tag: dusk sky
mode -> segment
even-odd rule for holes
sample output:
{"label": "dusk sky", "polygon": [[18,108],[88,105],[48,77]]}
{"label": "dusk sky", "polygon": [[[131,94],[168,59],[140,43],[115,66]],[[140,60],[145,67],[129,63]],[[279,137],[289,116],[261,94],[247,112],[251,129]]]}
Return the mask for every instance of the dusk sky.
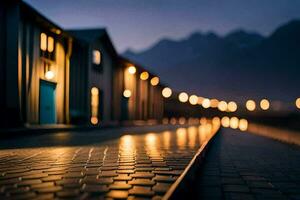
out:
{"label": "dusk sky", "polygon": [[241,28],[252,31],[256,31],[266,35],[270,34],[273,30],[281,24],[295,18],[300,18],[300,1],[296,0],[201,0],[190,0],[186,1],[170,0],[79,0],[62,0],[58,1],[48,0],[25,0],[32,6],[59,25],[64,28],[103,27],[107,28],[118,51],[122,52],[129,48],[136,50],[142,50],[150,46],[160,39],[165,37],[177,39],[185,37],[195,31],[213,31],[222,35],[234,29]]}

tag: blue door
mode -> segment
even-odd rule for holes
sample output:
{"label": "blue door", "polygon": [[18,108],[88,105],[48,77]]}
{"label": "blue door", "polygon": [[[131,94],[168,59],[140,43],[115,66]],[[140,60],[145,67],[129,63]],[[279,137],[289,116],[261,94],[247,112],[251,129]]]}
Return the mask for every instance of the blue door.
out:
{"label": "blue door", "polygon": [[52,124],[56,123],[56,115],[55,92],[56,85],[53,83],[48,82],[44,81],[41,81],[40,84],[40,124]]}

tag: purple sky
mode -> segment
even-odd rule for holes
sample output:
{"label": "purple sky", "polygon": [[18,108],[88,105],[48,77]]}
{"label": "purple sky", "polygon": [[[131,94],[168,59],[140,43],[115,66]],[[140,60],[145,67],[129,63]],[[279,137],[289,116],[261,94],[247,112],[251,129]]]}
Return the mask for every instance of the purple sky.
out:
{"label": "purple sky", "polygon": [[247,30],[256,31],[266,35],[273,31],[277,27],[281,24],[295,18],[300,18],[300,0],[180,0],[80,0],[61,0],[57,1],[49,0],[25,0],[31,5],[39,11],[62,27],[67,28],[94,27],[106,27],[108,30],[115,45],[120,53],[129,48],[136,50],[142,50],[148,47],[163,37],[168,37],[177,39],[185,37],[194,31],[214,31],[220,34],[224,34],[236,28],[243,28]]}

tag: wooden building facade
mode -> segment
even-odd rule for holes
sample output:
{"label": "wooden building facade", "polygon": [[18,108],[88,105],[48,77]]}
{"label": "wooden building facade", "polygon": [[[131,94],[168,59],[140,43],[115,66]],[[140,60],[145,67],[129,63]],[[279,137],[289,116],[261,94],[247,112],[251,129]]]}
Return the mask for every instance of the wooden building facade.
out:
{"label": "wooden building facade", "polygon": [[163,98],[161,94],[162,87],[158,77],[151,73],[141,66],[118,55],[106,30],[102,29],[64,30],[46,18],[21,0],[13,0],[11,1],[0,1],[0,107],[0,127],[7,126],[17,126],[41,124],[68,124],[93,125],[114,124],[122,121],[162,119],[163,115]]}
{"label": "wooden building facade", "polygon": [[38,124],[69,123],[69,95],[69,61],[72,49],[72,38],[67,35],[62,29],[41,15],[36,11],[25,3],[21,1],[1,2],[0,8],[3,9],[1,20],[1,31],[3,35],[1,45],[1,49],[5,51],[1,53],[1,92],[1,99],[2,121],[6,124]]}

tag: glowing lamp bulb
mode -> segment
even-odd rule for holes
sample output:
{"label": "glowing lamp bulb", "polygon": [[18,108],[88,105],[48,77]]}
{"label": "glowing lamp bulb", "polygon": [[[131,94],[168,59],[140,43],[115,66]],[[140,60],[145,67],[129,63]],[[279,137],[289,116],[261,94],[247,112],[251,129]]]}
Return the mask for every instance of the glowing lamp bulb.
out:
{"label": "glowing lamp bulb", "polygon": [[150,82],[152,86],[155,86],[159,84],[159,78],[157,77],[153,77]]}
{"label": "glowing lamp bulb", "polygon": [[164,98],[169,98],[172,94],[172,90],[169,88],[167,87],[162,90],[162,94]]}
{"label": "glowing lamp bulb", "polygon": [[131,74],[135,74],[136,73],[136,69],[135,66],[131,66],[128,68],[128,72]]}
{"label": "glowing lamp bulb", "polygon": [[181,93],[180,93],[178,97],[179,101],[183,103],[187,102],[189,98],[187,93],[183,92]]}
{"label": "glowing lamp bulb", "polygon": [[48,80],[50,80],[54,78],[54,72],[50,70],[45,73],[45,78]]}
{"label": "glowing lamp bulb", "polygon": [[125,89],[127,90],[124,90],[123,95],[124,97],[129,98],[130,98],[132,94],[130,90],[129,89]]}

